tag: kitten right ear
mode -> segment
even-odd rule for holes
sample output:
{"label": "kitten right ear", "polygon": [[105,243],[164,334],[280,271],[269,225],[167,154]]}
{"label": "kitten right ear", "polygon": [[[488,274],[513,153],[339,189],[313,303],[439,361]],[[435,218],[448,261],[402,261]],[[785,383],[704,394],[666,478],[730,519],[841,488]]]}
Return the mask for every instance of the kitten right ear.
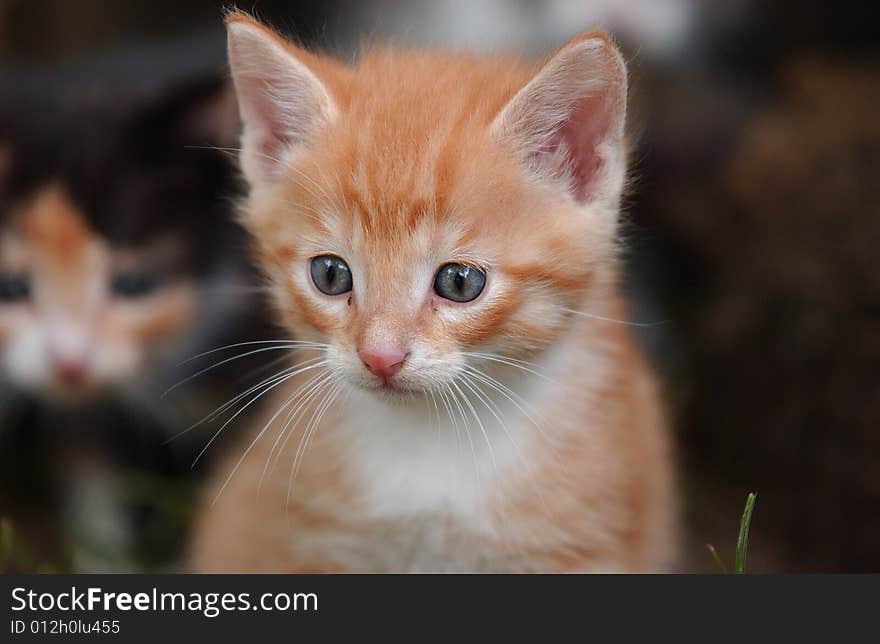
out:
{"label": "kitten right ear", "polygon": [[625,171],[624,131],[627,87],[626,68],[622,57],[612,41],[602,33],[589,33],[576,38],[558,50],[530,82],[517,93],[503,109],[492,124],[493,134],[513,144],[529,168],[539,176],[564,183],[575,200],[581,203],[597,200],[617,200],[622,188]]}
{"label": "kitten right ear", "polygon": [[[244,14],[234,13],[226,18],[229,60],[243,125],[241,163],[244,174],[250,182],[268,182],[281,178],[292,154],[320,127],[333,119],[336,113],[336,108],[326,88],[316,76],[297,56],[296,49],[276,34]],[[309,55],[300,51],[303,58]]]}

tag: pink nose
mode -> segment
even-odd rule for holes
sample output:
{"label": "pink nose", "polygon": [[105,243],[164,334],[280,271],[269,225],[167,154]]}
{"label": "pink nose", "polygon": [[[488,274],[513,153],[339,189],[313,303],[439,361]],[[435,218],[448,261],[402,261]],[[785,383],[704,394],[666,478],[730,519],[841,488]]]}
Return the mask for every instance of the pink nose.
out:
{"label": "pink nose", "polygon": [[87,373],[87,367],[83,360],[66,358],[56,360],[54,366],[58,379],[68,386],[76,386],[81,384],[86,379]]}
{"label": "pink nose", "polygon": [[373,352],[359,351],[359,357],[365,365],[372,373],[385,379],[390,378],[401,369],[409,353],[397,351],[381,351]]}

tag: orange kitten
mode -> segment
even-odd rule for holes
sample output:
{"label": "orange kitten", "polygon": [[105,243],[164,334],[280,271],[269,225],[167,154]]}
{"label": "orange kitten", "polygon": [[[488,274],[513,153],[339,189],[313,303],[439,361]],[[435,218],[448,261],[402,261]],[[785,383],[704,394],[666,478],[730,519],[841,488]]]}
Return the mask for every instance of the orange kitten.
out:
{"label": "orange kitten", "polygon": [[244,125],[241,164],[251,189],[242,217],[256,240],[258,258],[273,287],[280,320],[304,344],[299,364],[276,383],[277,403],[220,472],[194,542],[193,565],[199,571],[643,571],[667,569],[672,554],[674,513],[669,454],[653,381],[620,319],[626,311],[617,293],[617,212],[625,175],[624,125],[627,78],[623,60],[606,35],[587,34],[571,40],[538,69],[508,59],[433,52],[370,51],[353,67],[297,48],[242,14],[227,18],[231,67]]}

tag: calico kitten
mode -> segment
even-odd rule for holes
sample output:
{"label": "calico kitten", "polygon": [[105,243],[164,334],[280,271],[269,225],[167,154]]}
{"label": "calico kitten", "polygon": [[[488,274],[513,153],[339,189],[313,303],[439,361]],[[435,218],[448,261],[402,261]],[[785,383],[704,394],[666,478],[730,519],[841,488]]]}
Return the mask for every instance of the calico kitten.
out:
{"label": "calico kitten", "polygon": [[222,145],[237,126],[234,103],[225,80],[214,73],[145,91],[98,80],[19,77],[0,103],[0,392],[0,444],[4,463],[0,499],[0,515],[8,516],[41,558],[57,561],[64,533],[73,531],[117,549],[128,549],[133,525],[119,515],[119,498],[124,492],[120,470],[135,470],[139,476],[176,476],[190,464],[162,442],[192,422],[194,414],[218,403],[219,394],[209,381],[172,400],[161,400],[162,391],[181,376],[176,364],[202,350],[246,338],[239,327],[254,299],[241,293],[250,276],[242,245],[236,241],[228,198],[237,189],[231,162],[222,153],[197,146]]}
{"label": "calico kitten", "polygon": [[627,81],[623,59],[607,37],[595,32],[571,40],[538,69],[514,60],[438,52],[373,50],[352,66],[295,47],[249,17],[236,13],[227,18],[230,61],[243,123],[241,164],[251,190],[242,210],[285,328],[302,342],[301,357],[276,384],[275,406],[218,474],[194,543],[193,566],[201,571],[663,571],[672,561],[674,516],[670,459],[654,383],[627,331],[624,305],[616,293],[618,209],[625,178],[624,123]]}

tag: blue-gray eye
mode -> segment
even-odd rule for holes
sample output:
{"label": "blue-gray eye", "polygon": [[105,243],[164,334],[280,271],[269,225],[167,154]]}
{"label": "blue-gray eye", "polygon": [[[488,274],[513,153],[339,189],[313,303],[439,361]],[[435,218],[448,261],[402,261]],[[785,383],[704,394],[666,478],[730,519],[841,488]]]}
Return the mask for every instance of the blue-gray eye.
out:
{"label": "blue-gray eye", "polygon": [[318,290],[327,295],[333,296],[343,294],[352,290],[352,277],[350,269],[344,260],[334,255],[322,255],[312,259],[310,268],[312,280]]}
{"label": "blue-gray eye", "polygon": [[0,303],[11,303],[24,301],[30,297],[30,282],[26,275],[14,273],[0,273]]}
{"label": "blue-gray eye", "polygon": [[485,274],[477,268],[459,263],[450,263],[442,266],[435,277],[434,289],[437,294],[446,299],[456,302],[468,302],[474,300],[484,289],[486,278]]}
{"label": "blue-gray eye", "polygon": [[130,273],[122,273],[115,275],[112,279],[110,287],[113,294],[120,297],[131,298],[144,297],[153,293],[159,286],[160,282],[157,276],[147,273],[142,273],[132,272]]}

